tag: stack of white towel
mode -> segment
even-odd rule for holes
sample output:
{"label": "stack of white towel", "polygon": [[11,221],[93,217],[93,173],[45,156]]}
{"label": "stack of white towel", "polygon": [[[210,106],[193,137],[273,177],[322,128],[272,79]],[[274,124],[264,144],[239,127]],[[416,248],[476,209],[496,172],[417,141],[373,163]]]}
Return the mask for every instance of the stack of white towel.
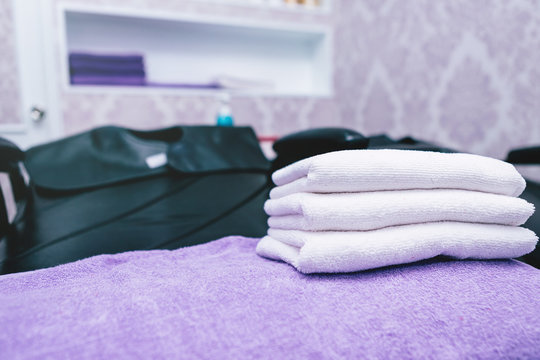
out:
{"label": "stack of white towel", "polygon": [[517,197],[525,189],[525,181],[512,165],[499,160],[470,154],[454,154],[401,150],[349,150],[323,154],[299,161],[275,172],[272,177],[276,185],[265,205],[269,226],[268,234],[258,244],[257,253],[264,257],[287,262],[303,273],[338,272],[350,272],[416,261],[442,255],[458,258],[490,259],[518,257],[533,251],[539,238],[531,231],[520,226],[535,212],[533,205]]}

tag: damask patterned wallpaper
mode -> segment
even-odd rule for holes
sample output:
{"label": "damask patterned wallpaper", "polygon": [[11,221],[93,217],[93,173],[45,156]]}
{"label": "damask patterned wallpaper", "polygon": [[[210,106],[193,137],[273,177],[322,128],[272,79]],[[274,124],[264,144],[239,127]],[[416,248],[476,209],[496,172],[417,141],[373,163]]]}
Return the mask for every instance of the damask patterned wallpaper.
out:
{"label": "damask patterned wallpaper", "polygon": [[[369,135],[384,132],[396,137],[410,135],[461,150],[501,157],[512,147],[540,143],[540,24],[540,0],[483,1],[479,0],[334,0],[332,15],[300,14],[292,12],[210,4],[194,0],[116,0],[113,5],[143,8],[161,8],[165,10],[311,23],[326,23],[334,27],[334,79],[335,97],[331,99],[299,98],[246,97],[233,99],[233,111],[237,124],[253,126],[260,135],[281,135],[314,126],[341,126],[351,128]],[[203,96],[143,95],[90,95],[63,93],[64,130],[69,134],[107,123],[114,123],[139,128],[152,128],[175,124],[212,123],[217,106],[216,98]],[[12,39],[0,34],[0,52],[11,58]],[[2,29],[11,26],[5,15],[10,0],[0,0],[0,15]],[[2,82],[0,88],[2,118],[6,118],[6,103],[15,101],[6,97],[6,85]],[[110,0],[56,0],[71,3],[110,3]],[[1,82],[9,74],[2,59]]]}
{"label": "damask patterned wallpaper", "polygon": [[341,34],[337,47],[340,72],[336,78],[342,123],[369,133],[388,131],[394,135],[410,134],[462,150],[503,157],[509,148],[525,144],[540,144],[540,2],[533,0],[496,1],[462,0],[428,1],[366,0],[362,1],[341,1],[337,15],[336,26]]}

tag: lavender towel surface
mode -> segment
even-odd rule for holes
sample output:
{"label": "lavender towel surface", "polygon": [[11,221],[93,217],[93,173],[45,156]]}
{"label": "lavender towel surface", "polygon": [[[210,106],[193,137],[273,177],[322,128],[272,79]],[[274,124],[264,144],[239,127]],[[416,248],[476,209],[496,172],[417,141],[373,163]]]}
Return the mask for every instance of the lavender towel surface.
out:
{"label": "lavender towel surface", "polygon": [[303,275],[286,264],[262,259],[255,254],[256,239],[229,237],[203,245],[172,251],[145,251],[99,256],[58,267],[0,277],[0,357],[7,359],[253,359],[510,359],[537,359],[540,352],[540,271],[517,261],[434,261],[343,275]]}

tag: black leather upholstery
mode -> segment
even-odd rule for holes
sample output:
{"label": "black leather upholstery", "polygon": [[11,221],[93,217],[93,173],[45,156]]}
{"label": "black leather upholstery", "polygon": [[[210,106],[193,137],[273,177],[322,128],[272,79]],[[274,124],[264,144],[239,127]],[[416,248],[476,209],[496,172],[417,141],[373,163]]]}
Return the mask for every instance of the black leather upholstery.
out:
{"label": "black leather upholstery", "polygon": [[[2,263],[2,272],[17,272],[52,266],[99,254],[144,249],[170,249],[207,242],[228,235],[259,237],[266,233],[267,225],[263,205],[269,190],[268,172],[270,164],[261,151],[254,133],[250,128],[232,128],[203,126],[179,127],[145,132],[107,126],[27,150],[25,163],[33,183],[31,200],[26,216],[16,224],[16,234],[7,240],[8,257]],[[156,154],[166,154],[167,163],[163,166],[149,167],[145,160]]]}
{"label": "black leather upholstery", "polygon": [[278,156],[273,162],[272,168],[274,171],[299,160],[320,154],[339,150],[358,149],[365,149],[368,145],[368,139],[359,133],[353,130],[342,128],[318,128],[298,132],[285,136],[274,143],[273,148]]}

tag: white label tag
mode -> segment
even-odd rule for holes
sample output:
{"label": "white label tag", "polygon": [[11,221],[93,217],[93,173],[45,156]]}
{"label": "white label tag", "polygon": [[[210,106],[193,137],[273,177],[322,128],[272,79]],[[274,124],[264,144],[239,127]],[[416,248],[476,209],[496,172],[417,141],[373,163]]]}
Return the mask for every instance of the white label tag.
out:
{"label": "white label tag", "polygon": [[15,201],[11,183],[8,173],[0,173],[0,190],[2,193],[4,198],[5,204],[0,204],[0,206],[5,206],[7,211],[8,219],[8,223],[12,223],[16,215],[17,211],[17,206]]}
{"label": "white label tag", "polygon": [[148,167],[152,169],[163,166],[167,164],[167,155],[164,153],[160,153],[147,157],[145,160]]}
{"label": "white label tag", "polygon": [[22,162],[19,162],[19,168],[20,172],[23,177],[24,181],[26,185],[29,185],[30,181],[30,177],[25,167]]}

